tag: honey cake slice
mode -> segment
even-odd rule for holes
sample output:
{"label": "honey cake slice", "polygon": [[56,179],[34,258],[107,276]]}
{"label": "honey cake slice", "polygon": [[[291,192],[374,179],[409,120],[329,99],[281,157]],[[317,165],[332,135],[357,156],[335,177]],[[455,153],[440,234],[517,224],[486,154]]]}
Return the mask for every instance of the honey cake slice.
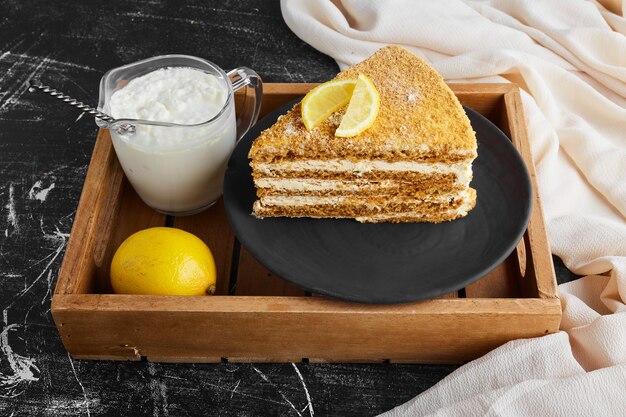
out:
{"label": "honey cake slice", "polygon": [[346,109],[342,108],[309,132],[302,122],[299,103],[256,138],[249,153],[258,200],[254,203],[253,214],[258,217],[285,216],[289,217],[352,218],[362,222],[442,222],[465,216],[475,206],[476,194],[469,186],[472,176],[472,162],[477,156],[475,134],[459,101],[437,72],[423,60],[402,47],[390,46],[381,49],[364,61],[339,73],[336,78],[357,78],[360,72],[370,78],[379,93],[381,104],[379,113],[372,126],[356,136],[346,138],[333,136]]}

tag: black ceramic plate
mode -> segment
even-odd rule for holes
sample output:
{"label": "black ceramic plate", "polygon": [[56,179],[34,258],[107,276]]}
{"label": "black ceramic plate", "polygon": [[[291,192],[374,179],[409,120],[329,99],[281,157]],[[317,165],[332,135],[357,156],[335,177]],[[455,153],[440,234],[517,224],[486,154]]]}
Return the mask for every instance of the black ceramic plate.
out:
{"label": "black ceramic plate", "polygon": [[254,139],[292,107],[291,103],[271,113],[253,127],[237,146],[230,159],[224,182],[224,201],[229,221],[238,239],[258,261],[275,274],[309,291],[346,300],[368,303],[400,303],[435,297],[458,290],[483,276],[500,263],[512,252],[527,226],[531,208],[531,186],[526,168],[519,154],[510,141],[495,125],[473,110],[465,109],[478,138],[478,156],[473,165],[474,174],[471,186],[477,190],[477,205],[465,218],[439,224],[417,223],[392,224],[388,223],[362,224],[350,219],[279,218],[257,219],[250,214],[256,197],[247,154]]}

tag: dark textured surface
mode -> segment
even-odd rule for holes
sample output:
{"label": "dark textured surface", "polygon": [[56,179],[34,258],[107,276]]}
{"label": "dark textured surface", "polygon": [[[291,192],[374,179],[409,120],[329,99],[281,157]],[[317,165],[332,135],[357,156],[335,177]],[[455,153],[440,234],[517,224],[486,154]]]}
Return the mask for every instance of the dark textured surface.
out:
{"label": "dark textured surface", "polygon": [[260,220],[249,214],[256,195],[248,154],[253,141],[260,133],[293,107],[293,103],[288,103],[262,120],[239,142],[230,159],[224,185],[224,201],[229,221],[240,241],[252,255],[278,276],[282,277],[311,292],[357,302],[372,303],[399,303],[431,298],[459,290],[487,274],[509,255],[526,229],[531,209],[531,184],[524,162],[508,138],[488,120],[471,109],[465,109],[478,139],[479,156],[473,163],[472,186],[479,196],[475,208],[464,218],[439,224],[425,223],[395,223],[361,224],[352,219],[270,218]]}
{"label": "dark textured surface", "polygon": [[[177,416],[196,415],[252,416],[259,415],[372,415],[402,403],[431,386],[453,370],[455,366],[399,365],[228,364],[167,364],[72,361],[62,346],[50,314],[50,300],[94,143],[97,128],[92,120],[46,96],[26,93],[25,81],[31,79],[50,84],[89,103],[96,104],[99,78],[109,68],[159,54],[184,53],[205,57],[228,69],[242,64],[255,69],[268,81],[281,82],[324,81],[336,73],[334,61],[310,48],[291,33],[281,19],[278,2],[194,1],[182,6],[175,2],[147,1],[74,2],[66,1],[44,2],[6,0],[0,3],[0,311],[0,416],[127,415]],[[558,267],[561,281],[570,279],[566,268]]]}

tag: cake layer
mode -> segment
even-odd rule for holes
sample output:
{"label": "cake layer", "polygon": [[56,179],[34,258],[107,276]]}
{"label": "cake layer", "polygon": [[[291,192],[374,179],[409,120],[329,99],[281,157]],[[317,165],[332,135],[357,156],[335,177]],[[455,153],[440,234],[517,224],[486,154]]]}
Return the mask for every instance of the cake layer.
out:
{"label": "cake layer", "polygon": [[456,184],[467,186],[472,178],[472,159],[451,164],[440,162],[424,162],[404,161],[392,162],[377,160],[354,160],[332,159],[328,160],[316,160],[286,161],[278,163],[253,163],[253,174],[256,180],[265,177],[290,178],[305,178],[346,180],[359,179],[376,180],[389,179],[404,180],[408,182],[425,182],[432,178],[439,181],[444,178],[451,180]]}
{"label": "cake layer", "polygon": [[430,177],[424,181],[408,182],[405,178],[397,179],[374,180],[360,179],[348,181],[331,179],[327,180],[310,178],[260,178],[255,180],[258,197],[291,195],[298,196],[362,196],[360,197],[387,195],[421,197],[428,195],[438,195],[463,190],[465,186],[455,183],[451,176],[438,176],[434,178]]}
{"label": "cake layer", "polygon": [[376,196],[370,196],[363,198],[356,196],[297,196],[291,195],[281,196],[271,195],[260,199],[261,204],[267,206],[312,206],[316,205],[335,206],[361,206],[366,209],[384,212],[401,211],[410,211],[418,206],[446,206],[455,207],[470,199],[475,195],[472,189],[452,192],[437,196],[427,196],[423,198],[416,198],[401,196],[390,195]]}
{"label": "cake layer", "polygon": [[[454,163],[466,160],[472,160],[478,155],[474,149],[451,149],[443,147],[431,148],[423,145],[413,148],[403,148],[395,150],[392,152],[386,149],[355,149],[351,147],[342,148],[338,146],[332,153],[319,150],[313,151],[305,149],[308,144],[303,144],[304,149],[298,153],[279,154],[267,153],[260,153],[254,156],[254,163],[279,163],[285,161],[298,161],[307,160],[314,156],[319,158],[336,159],[346,158],[357,159],[377,159],[392,162],[398,162],[408,160],[422,162],[435,162]],[[387,138],[391,142],[401,142],[400,139]],[[336,138],[332,140],[342,140],[346,138]]]}
{"label": "cake layer", "polygon": [[252,172],[255,180],[269,177],[270,178],[304,179],[341,180],[346,181],[367,180],[371,181],[392,180],[426,184],[435,181],[441,181],[452,186],[457,182],[454,174],[425,174],[413,172],[399,172],[381,171],[359,172],[344,172],[322,171],[274,171],[267,173]]}
{"label": "cake layer", "polygon": [[422,222],[439,223],[465,217],[472,206],[467,209],[463,208],[457,208],[457,209],[444,212],[423,214],[419,215],[413,212],[401,213],[396,213],[388,215],[380,214],[382,215],[364,216],[357,217],[354,219],[362,223],[378,223],[382,222],[399,223],[411,223]]}
{"label": "cake layer", "polygon": [[297,217],[332,218],[355,218],[360,221],[374,222],[383,221],[400,222],[417,221],[440,222],[464,216],[474,207],[476,197],[475,190],[469,188],[464,191],[427,199],[415,199],[389,196],[383,197],[358,198],[354,197],[305,197],[279,196],[262,198],[254,203],[253,212],[258,217],[274,217],[278,216]]}

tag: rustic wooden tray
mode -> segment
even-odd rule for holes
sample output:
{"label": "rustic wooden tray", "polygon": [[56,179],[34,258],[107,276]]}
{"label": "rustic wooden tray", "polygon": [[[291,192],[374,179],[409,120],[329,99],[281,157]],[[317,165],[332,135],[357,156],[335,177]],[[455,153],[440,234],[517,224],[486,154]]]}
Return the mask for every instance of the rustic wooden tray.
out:
{"label": "rustic wooden tray", "polygon": [[[462,103],[476,110],[494,122],[508,135],[523,157],[531,175],[534,197],[530,224],[516,250],[499,266],[483,278],[458,292],[431,300],[401,305],[360,305],[308,294],[267,271],[236,240],[227,222],[221,201],[209,210],[190,217],[167,218],[144,205],[127,181],[113,151],[108,131],[99,132],[52,302],[52,313],[66,348],[74,358],[184,362],[256,361],[261,362],[303,361],[318,362],[383,362],[458,363],[473,359],[512,339],[534,337],[558,331],[562,310],[556,292],[556,282],[536,185],[534,168],[518,88],[511,84],[451,84]],[[199,297],[112,295],[109,280],[109,267],[114,251],[127,236],[143,228],[166,224],[193,232],[209,245],[216,260],[218,275],[216,295]],[[313,84],[266,84],[261,116],[308,91]]]}

